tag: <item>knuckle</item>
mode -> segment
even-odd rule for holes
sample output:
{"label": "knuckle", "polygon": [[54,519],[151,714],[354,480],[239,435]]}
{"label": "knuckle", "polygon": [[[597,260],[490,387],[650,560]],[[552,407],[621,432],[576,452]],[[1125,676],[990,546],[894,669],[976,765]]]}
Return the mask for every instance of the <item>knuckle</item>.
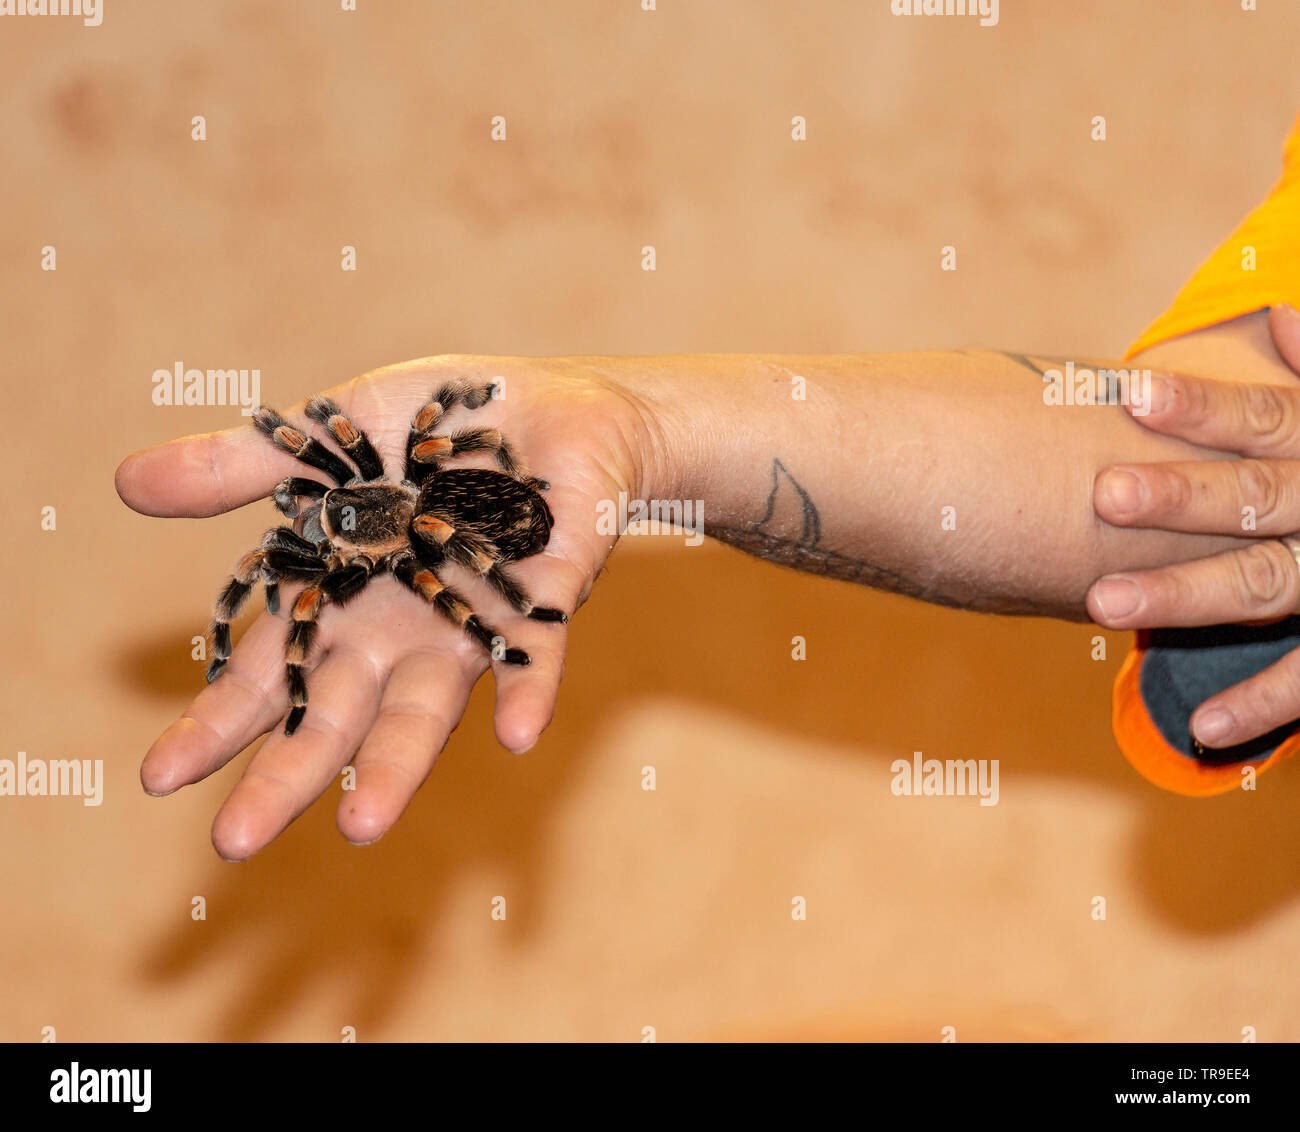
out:
{"label": "knuckle", "polygon": [[1240,460],[1232,464],[1239,493],[1239,501],[1254,507],[1258,519],[1271,519],[1277,517],[1281,510],[1285,494],[1283,482],[1274,465],[1258,460]]}
{"label": "knuckle", "polygon": [[1180,514],[1186,512],[1191,505],[1193,496],[1192,484],[1187,475],[1180,471],[1172,468],[1162,472],[1156,481],[1152,495],[1157,501],[1160,511],[1165,514]]}
{"label": "knuckle", "polygon": [[276,791],[287,797],[294,797],[295,789],[293,782],[277,766],[251,765],[242,782],[251,785],[259,783]]}
{"label": "knuckle", "polygon": [[[364,768],[371,776],[376,772],[385,773],[407,786],[412,793],[421,785],[427,776],[416,766],[400,758],[388,756],[381,756],[365,764]],[[418,719],[417,726],[423,727],[423,719]]]}
{"label": "knuckle", "polygon": [[1279,543],[1267,542],[1253,546],[1232,556],[1236,567],[1238,591],[1247,605],[1253,609],[1272,609],[1283,603],[1291,596],[1293,588],[1300,577],[1289,551]]}
{"label": "knuckle", "polygon": [[[456,727],[457,721],[435,705],[415,699],[404,699],[385,704],[381,710],[381,718],[423,739],[432,739],[438,736],[447,737]],[[416,769],[406,761],[389,753],[381,752],[368,762],[372,765],[394,766],[413,774],[417,773]]]}
{"label": "knuckle", "polygon": [[1293,403],[1278,387],[1254,384],[1245,387],[1243,409],[1247,428],[1257,439],[1271,445],[1289,440],[1295,426]]}
{"label": "knuckle", "polygon": [[346,729],[344,723],[325,707],[318,705],[307,712],[294,736],[288,737],[289,742],[301,735],[314,733],[326,742],[332,744],[335,748],[346,746]]}

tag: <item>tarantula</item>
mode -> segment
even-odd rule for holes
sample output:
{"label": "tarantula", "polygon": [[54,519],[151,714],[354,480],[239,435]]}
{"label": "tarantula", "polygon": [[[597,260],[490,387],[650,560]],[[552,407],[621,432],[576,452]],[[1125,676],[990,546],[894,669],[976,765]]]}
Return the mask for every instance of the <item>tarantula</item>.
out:
{"label": "tarantula", "polygon": [[[230,624],[261,577],[269,613],[279,612],[279,582],[299,580],[308,583],[295,600],[284,654],[291,705],[284,731],[292,735],[305,715],[308,698],[304,667],[324,604],[343,605],[361,592],[373,577],[387,571],[504,663],[527,666],[531,659],[523,649],[505,647],[503,640],[440,575],[446,564],[461,565],[480,577],[515,610],[538,622],[567,622],[568,616],[559,609],[534,606],[523,587],[504,570],[505,564],[537,554],[548,542],[554,518],[540,492],[550,488],[546,481],[521,474],[509,442],[494,428],[466,428],[444,436],[433,433],[447,412],[459,405],[476,410],[492,397],[495,382],[479,389],[459,380],[445,384],[415,416],[408,435],[404,478],[397,484],[389,478],[371,441],[330,399],[318,395],[307,404],[306,414],[325,428],[357,468],[319,441],[286,423],[273,409],[260,408],[253,423],[276,446],[333,479],[333,488],[312,478],[287,477],[270,494],[278,511],[295,522],[267,531],[259,548],[243,556],[217,600],[210,633],[214,657],[206,673],[209,683],[221,674],[231,654]],[[480,451],[493,454],[500,470],[442,467],[444,458]]]}

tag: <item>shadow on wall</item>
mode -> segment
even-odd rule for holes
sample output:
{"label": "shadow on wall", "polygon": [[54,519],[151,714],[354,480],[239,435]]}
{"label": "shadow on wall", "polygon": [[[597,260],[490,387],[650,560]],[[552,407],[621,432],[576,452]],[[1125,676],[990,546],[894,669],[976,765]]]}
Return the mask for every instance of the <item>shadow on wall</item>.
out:
{"label": "shadow on wall", "polygon": [[[1185,934],[1228,934],[1292,899],[1300,885],[1292,821],[1300,805],[1300,767],[1283,765],[1262,778],[1260,792],[1199,801],[1165,795],[1138,778],[1119,754],[1109,733],[1109,685],[1127,640],[1113,634],[1106,663],[1091,660],[1091,627],[955,613],[772,567],[720,546],[642,550],[624,543],[572,628],[570,657],[556,718],[535,750],[517,761],[498,748],[491,728],[492,689],[481,684],[444,760],[397,827],[373,848],[353,849],[335,831],[336,788],[252,862],[237,868],[213,860],[211,880],[200,889],[219,912],[201,935],[183,928],[163,935],[143,968],[146,979],[163,983],[194,976],[236,950],[257,949],[256,978],[232,988],[228,1008],[210,1036],[221,1041],[257,1040],[320,985],[351,987],[355,997],[346,1021],[371,1034],[381,1030],[411,980],[423,977],[430,918],[450,902],[466,871],[504,873],[513,889],[544,894],[532,903],[512,903],[509,930],[492,946],[527,947],[544,915],[550,817],[583,761],[596,755],[591,739],[639,697],[681,698],[886,763],[920,749],[937,757],[1000,758],[1004,794],[1016,777],[1047,780],[1063,792],[1081,784],[1123,795],[1141,808],[1131,859],[1138,886],[1155,914]],[[180,689],[170,633],[167,647],[118,658],[147,692],[193,694],[192,673]],[[808,640],[808,660],[790,660],[792,635]]]}

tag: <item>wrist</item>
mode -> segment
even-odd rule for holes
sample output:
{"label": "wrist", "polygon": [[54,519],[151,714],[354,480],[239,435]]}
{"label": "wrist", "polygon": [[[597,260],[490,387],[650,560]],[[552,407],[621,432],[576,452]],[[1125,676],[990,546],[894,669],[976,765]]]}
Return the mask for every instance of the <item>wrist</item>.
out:
{"label": "wrist", "polygon": [[611,357],[600,359],[599,368],[603,381],[630,408],[630,427],[635,475],[628,492],[638,500],[675,500],[703,497],[712,465],[710,454],[715,431],[707,410],[706,388],[698,373],[687,373],[674,358]]}

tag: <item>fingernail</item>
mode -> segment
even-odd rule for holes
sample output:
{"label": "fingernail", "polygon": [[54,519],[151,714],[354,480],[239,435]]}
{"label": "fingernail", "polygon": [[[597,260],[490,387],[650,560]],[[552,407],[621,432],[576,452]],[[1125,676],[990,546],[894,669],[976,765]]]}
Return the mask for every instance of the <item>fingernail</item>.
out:
{"label": "fingernail", "polygon": [[1129,616],[1137,610],[1141,601],[1141,593],[1136,584],[1129,579],[1117,577],[1102,578],[1095,586],[1093,592],[1094,599],[1105,620],[1116,620]]}
{"label": "fingernail", "polygon": [[1233,727],[1233,718],[1227,711],[1220,709],[1213,709],[1193,719],[1192,727],[1194,736],[1205,745],[1213,746],[1229,735]]}
{"label": "fingernail", "polygon": [[1295,322],[1300,321],[1300,311],[1290,304],[1283,303],[1275,305],[1282,313],[1283,317],[1290,321]]}
{"label": "fingernail", "polygon": [[509,749],[513,755],[523,755],[533,748],[537,744],[537,739],[535,739],[525,747],[514,749]]}
{"label": "fingernail", "polygon": [[1133,473],[1122,469],[1109,469],[1102,475],[1101,490],[1103,497],[1109,505],[1113,513],[1121,515],[1137,512],[1146,500],[1146,489],[1140,478]]}

